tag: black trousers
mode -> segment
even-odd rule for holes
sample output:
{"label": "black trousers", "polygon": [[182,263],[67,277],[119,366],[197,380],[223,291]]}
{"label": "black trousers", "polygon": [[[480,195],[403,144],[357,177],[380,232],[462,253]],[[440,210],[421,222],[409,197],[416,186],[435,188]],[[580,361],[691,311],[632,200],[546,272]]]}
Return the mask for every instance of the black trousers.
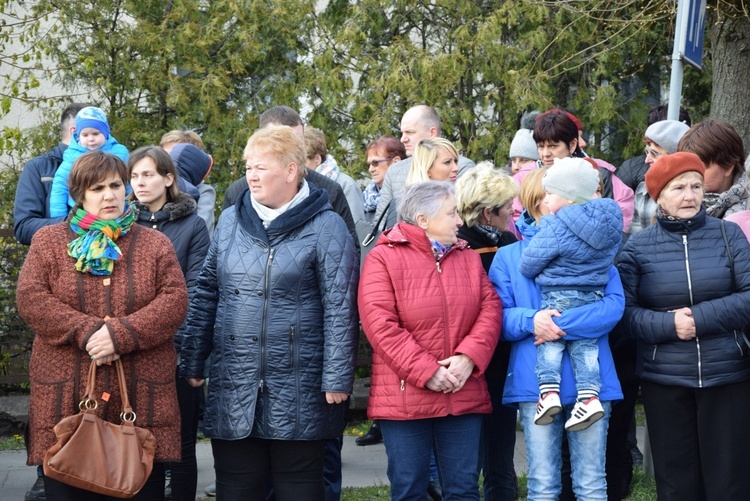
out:
{"label": "black trousers", "polygon": [[212,446],[216,476],[217,499],[224,501],[265,501],[267,482],[270,477],[277,501],[324,501],[323,465],[324,461],[324,440],[306,441],[272,440],[249,437],[241,440],[224,440],[212,439]]}
{"label": "black trousers", "polygon": [[177,376],[176,385],[181,422],[182,460],[178,463],[170,463],[172,496],[172,501],[195,501],[197,487],[197,472],[196,443],[200,408],[203,397],[204,388],[195,388],[189,385],[184,378]]}
{"label": "black trousers", "polygon": [[642,392],[654,465],[658,499],[662,501],[745,501],[750,499],[749,465],[750,441],[750,381],[707,388],[689,388],[663,385],[642,380]]}
{"label": "black trousers", "polygon": [[[112,497],[98,494],[85,490],[73,487],[45,476],[44,481],[46,499],[50,501],[113,501],[119,499]],[[139,491],[137,495],[129,499],[136,501],[163,501],[165,492],[165,463],[154,463],[152,472],[144,487]]]}

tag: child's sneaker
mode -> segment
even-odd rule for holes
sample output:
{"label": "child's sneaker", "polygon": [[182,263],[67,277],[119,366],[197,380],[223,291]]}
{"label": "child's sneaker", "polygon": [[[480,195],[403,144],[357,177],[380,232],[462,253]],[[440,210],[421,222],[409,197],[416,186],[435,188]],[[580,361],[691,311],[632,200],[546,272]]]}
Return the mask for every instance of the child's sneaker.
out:
{"label": "child's sneaker", "polygon": [[534,423],[537,425],[547,425],[553,422],[554,416],[562,411],[561,401],[557,392],[548,392],[538,399],[537,408],[534,419]]}
{"label": "child's sneaker", "polygon": [[578,401],[574,407],[570,417],[565,424],[566,431],[580,431],[589,427],[604,416],[604,411],[599,399],[597,397],[593,397],[584,402]]}

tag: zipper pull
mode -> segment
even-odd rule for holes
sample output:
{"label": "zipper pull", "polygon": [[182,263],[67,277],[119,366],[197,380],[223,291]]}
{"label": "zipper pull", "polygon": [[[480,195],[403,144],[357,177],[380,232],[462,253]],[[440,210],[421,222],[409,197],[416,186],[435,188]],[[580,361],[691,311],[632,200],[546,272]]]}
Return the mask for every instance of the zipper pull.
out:
{"label": "zipper pull", "polygon": [[405,381],[403,380],[401,380],[401,385],[400,387],[401,391],[405,391]]}
{"label": "zipper pull", "polygon": [[436,265],[438,273],[440,274],[442,273],[439,261],[436,261]]}
{"label": "zipper pull", "polygon": [[264,381],[265,380],[261,379],[259,385],[259,389],[260,393],[263,393],[264,385]]}
{"label": "zipper pull", "polygon": [[103,285],[106,287],[111,285],[111,278],[107,278],[103,279]]}

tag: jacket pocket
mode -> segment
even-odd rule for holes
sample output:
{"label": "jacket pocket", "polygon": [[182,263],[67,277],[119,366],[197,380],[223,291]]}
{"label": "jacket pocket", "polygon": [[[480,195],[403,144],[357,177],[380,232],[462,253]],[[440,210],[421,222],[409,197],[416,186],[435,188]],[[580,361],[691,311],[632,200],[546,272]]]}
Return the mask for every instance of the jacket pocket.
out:
{"label": "jacket pocket", "polygon": [[740,331],[734,330],[734,337],[735,343],[737,347],[740,359],[745,358],[748,353],[748,346],[750,346],[750,343],[744,333]]}
{"label": "jacket pocket", "polygon": [[44,428],[51,429],[61,420],[66,417],[79,413],[79,402],[75,400],[77,397],[80,401],[81,395],[74,391],[75,378],[70,378],[61,381],[43,382],[36,381],[31,383],[34,389],[34,398],[32,399],[29,412],[34,414],[36,421]]}
{"label": "jacket pocket", "polygon": [[[135,392],[128,388],[131,399],[130,403],[136,413],[136,426],[147,427],[145,428],[170,426],[174,421],[174,415],[179,412],[179,406],[177,401],[176,390],[173,380],[167,381],[156,381],[138,378]],[[115,405],[119,408],[121,403],[116,400]]]}

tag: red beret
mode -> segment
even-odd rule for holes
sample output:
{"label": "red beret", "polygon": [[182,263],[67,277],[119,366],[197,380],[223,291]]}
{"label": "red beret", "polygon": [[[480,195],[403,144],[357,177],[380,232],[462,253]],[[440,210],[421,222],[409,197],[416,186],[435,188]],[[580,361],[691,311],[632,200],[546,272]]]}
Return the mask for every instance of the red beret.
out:
{"label": "red beret", "polygon": [[671,154],[662,156],[657,160],[653,164],[648,170],[645,176],[645,181],[647,190],[652,200],[656,201],[664,187],[675,178],[684,173],[692,171],[697,172],[703,177],[705,173],[705,168],[704,164],[696,154],[687,152],[678,152]]}

